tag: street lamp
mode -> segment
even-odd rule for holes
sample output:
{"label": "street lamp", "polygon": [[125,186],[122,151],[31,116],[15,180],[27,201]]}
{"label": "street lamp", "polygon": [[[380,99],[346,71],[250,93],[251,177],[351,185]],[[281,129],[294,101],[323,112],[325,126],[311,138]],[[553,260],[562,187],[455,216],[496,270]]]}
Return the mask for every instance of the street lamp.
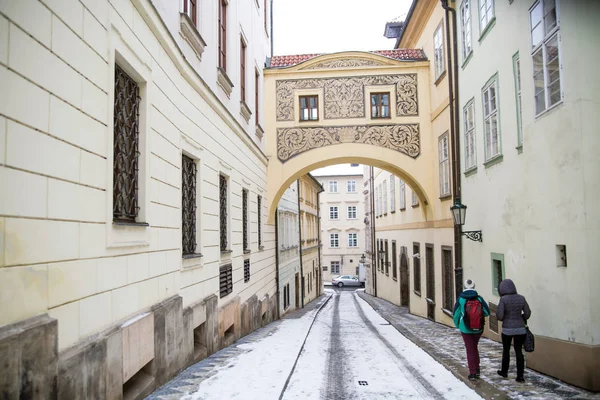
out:
{"label": "street lamp", "polygon": [[[461,227],[465,224],[467,206],[461,203],[460,198],[457,197],[453,206],[449,207],[452,212],[455,225]],[[482,242],[482,230],[476,231],[465,231],[461,234],[473,241],[477,241]]]}
{"label": "street lamp", "polygon": [[364,265],[366,261],[366,258],[364,253],[363,253],[359,261],[361,263]]}

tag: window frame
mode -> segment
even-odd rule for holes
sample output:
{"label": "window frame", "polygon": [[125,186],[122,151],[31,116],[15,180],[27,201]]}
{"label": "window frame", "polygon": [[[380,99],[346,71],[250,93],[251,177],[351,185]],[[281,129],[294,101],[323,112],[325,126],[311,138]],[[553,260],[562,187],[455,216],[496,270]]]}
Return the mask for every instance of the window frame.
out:
{"label": "window frame", "polygon": [[496,266],[495,261],[500,262],[501,274],[503,280],[506,276],[505,274],[505,270],[504,255],[499,253],[493,253],[492,251],[490,260],[491,262],[491,266],[492,292],[494,296],[499,296],[498,287],[499,283],[497,277],[497,271],[495,271]]}
{"label": "window frame", "polygon": [[[390,105],[391,99],[390,92],[375,92],[370,94],[370,101],[371,115],[371,119],[390,119],[391,115],[390,111],[391,103]],[[387,96],[387,106],[383,104],[383,100],[384,96]],[[373,101],[374,97],[376,99],[376,103],[374,106]],[[385,108],[383,107],[387,107],[387,113],[388,114],[384,113]],[[373,111],[375,110],[375,116]]]}
{"label": "window frame", "polygon": [[[443,245],[441,247],[442,278],[442,308],[448,312],[452,313],[454,304],[455,290],[453,270],[453,264],[452,247]],[[444,257],[449,253],[449,259]],[[447,259],[449,260],[449,264],[445,264]]]}
{"label": "window frame", "polygon": [[399,210],[402,211],[406,209],[406,184],[401,178],[399,181],[399,193],[400,199],[399,206]]}
{"label": "window frame", "polygon": [[242,249],[245,254],[250,252],[250,246],[249,223],[248,207],[249,195],[249,190],[245,188],[242,188]]}
{"label": "window frame", "polygon": [[[482,110],[483,122],[484,144],[485,163],[502,156],[502,150],[501,133],[500,122],[499,95],[498,91],[499,87],[497,74],[495,74],[485,85],[482,89]],[[488,141],[492,138],[487,135],[492,135],[492,131],[488,132],[486,122],[495,118],[497,131],[496,135],[497,151],[495,154],[490,155],[488,151]],[[486,113],[486,92],[489,92],[492,87],[494,88],[494,96],[495,110]],[[491,98],[488,94],[489,100],[490,107],[492,103]],[[490,126],[491,128],[491,121]]]}
{"label": "window frame", "polygon": [[339,210],[338,206],[330,206],[329,209],[329,219],[332,220],[339,220]]}
{"label": "window frame", "polygon": [[[198,205],[198,160],[182,152],[182,184],[181,188],[182,196],[182,206],[181,210],[182,220],[182,257],[187,258],[197,254],[198,244],[198,229],[197,225],[198,219],[197,215],[198,211],[197,203]],[[194,166],[192,174],[193,181],[193,196],[191,196],[192,202],[185,202],[185,174],[186,164],[192,165]],[[194,243],[188,251],[186,251],[185,240],[185,227],[184,220],[187,215],[191,215],[193,218],[192,228],[189,233]],[[186,211],[186,205],[192,205],[192,209]]]}
{"label": "window frame", "polygon": [[[445,62],[444,31],[443,32],[444,23],[442,20],[436,29],[435,28],[433,41],[434,47],[434,66],[435,78],[436,82],[443,76],[446,69]],[[437,42],[439,38],[439,44]]]}
{"label": "window frame", "polygon": [[[219,222],[220,244],[220,250],[222,254],[231,252],[231,239],[230,234],[231,230],[230,215],[230,177],[223,173],[219,173]],[[225,190],[221,186],[222,182],[225,182]],[[222,213],[224,209],[225,215],[223,218]],[[223,197],[223,191],[225,192],[224,197]],[[225,246],[222,246],[224,242]]]}
{"label": "window frame", "polygon": [[[303,95],[298,97],[300,114],[299,115],[299,121],[304,122],[312,122],[319,121],[319,104],[318,95]],[[308,110],[308,118],[303,118],[304,115],[303,110]],[[311,100],[314,99],[315,105],[313,109],[311,106]],[[307,108],[303,108],[303,100],[307,100],[306,101]],[[312,110],[315,110],[316,118],[312,118]]]}
{"label": "window frame", "polygon": [[339,248],[339,233],[330,233],[330,248]]}
{"label": "window frame", "polygon": [[340,273],[340,261],[330,261],[330,274],[335,274],[339,275]]}
{"label": "window frame", "polygon": [[[347,193],[356,193],[356,180],[348,180],[347,183]],[[351,188],[352,186],[352,190]]]}
{"label": "window frame", "polygon": [[247,45],[243,37],[240,34],[240,100],[244,103],[246,103],[246,60],[247,56],[246,55],[246,51]]}
{"label": "window frame", "polygon": [[[478,0],[479,25],[480,29],[480,36],[482,36],[491,24],[495,19],[495,0]],[[492,4],[486,8],[486,12],[482,14],[482,1],[484,5]],[[492,15],[488,16],[488,12],[491,8],[491,14]],[[484,22],[484,16],[486,20],[484,24]]]}
{"label": "window frame", "polygon": [[392,174],[390,174],[389,178],[390,186],[389,184],[390,200],[390,212],[393,213],[395,212],[395,205],[396,201],[395,190],[395,176]]}
{"label": "window frame", "polygon": [[255,121],[256,126],[259,126],[259,97],[260,91],[259,93],[260,85],[260,73],[256,68],[255,71]]}
{"label": "window frame", "polygon": [[[475,125],[475,102],[473,97],[466,104],[463,109],[463,121],[465,152],[464,161],[465,159],[465,172],[475,169],[477,166],[477,155]],[[467,117],[470,108],[471,121],[469,126],[469,121]],[[469,151],[469,143],[471,143],[471,154]],[[467,164],[470,160],[471,162]]]}
{"label": "window frame", "polygon": [[190,19],[195,27],[198,28],[197,17],[197,4],[198,0],[183,0],[183,13],[187,15]]}
{"label": "window frame", "polygon": [[[357,206],[347,206],[347,219],[357,219]],[[351,213],[353,213],[353,217],[352,215]],[[350,209],[353,208],[353,210]]]}
{"label": "window frame", "polygon": [[[421,265],[420,260],[421,262],[420,243],[418,242],[413,242],[413,290],[416,295],[421,296],[422,281],[421,278]],[[419,257],[415,257],[415,255],[419,255]]]}
{"label": "window frame", "polygon": [[[338,193],[338,182],[336,181],[329,181],[329,192],[332,193]],[[335,188],[335,190],[332,190],[332,188]]]}
{"label": "window frame", "polygon": [[227,8],[228,4],[227,0],[219,0],[218,27],[218,65],[223,71],[227,72]]}
{"label": "window frame", "polygon": [[473,51],[472,36],[472,32],[471,11],[470,0],[463,0],[460,7],[461,25],[462,52],[463,60],[463,64],[468,58]]}
{"label": "window frame", "polygon": [[350,232],[352,233],[348,233],[348,247],[351,248],[357,248],[358,246],[358,233],[354,232]]}
{"label": "window frame", "polygon": [[387,179],[385,179],[382,183],[382,187],[381,191],[382,195],[382,213],[383,215],[387,215],[388,211],[388,203],[387,198],[388,200],[387,183]]}
{"label": "window frame", "polygon": [[517,149],[521,148],[523,144],[523,138],[522,115],[522,90],[521,71],[520,56],[518,51],[513,57],[513,71],[515,87],[516,116],[517,118]]}
{"label": "window frame", "polygon": [[[451,195],[450,180],[451,176],[450,171],[450,156],[449,141],[449,134],[447,130],[445,133],[441,135],[438,139],[438,150],[439,172],[439,183],[440,197],[445,197]],[[445,155],[444,152],[444,142],[445,144]]]}

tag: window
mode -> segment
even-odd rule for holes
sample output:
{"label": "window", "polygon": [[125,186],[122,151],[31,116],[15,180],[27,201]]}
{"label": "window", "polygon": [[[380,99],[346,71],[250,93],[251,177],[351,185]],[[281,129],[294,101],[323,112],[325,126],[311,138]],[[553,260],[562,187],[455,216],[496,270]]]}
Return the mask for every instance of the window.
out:
{"label": "window", "polygon": [[183,0],[184,11],[185,15],[186,13],[192,21],[195,27],[196,25],[197,27],[197,0]]}
{"label": "window", "polygon": [[413,189],[412,191],[412,199],[411,206],[413,206],[414,207],[419,205],[419,202],[418,197],[415,191]]}
{"label": "window", "polygon": [[450,167],[449,162],[448,139],[448,134],[447,132],[441,136],[438,143],[439,159],[440,196],[445,196],[450,195]]}
{"label": "window", "polygon": [[522,146],[523,141],[522,130],[522,114],[521,91],[521,85],[520,62],[520,58],[518,52],[513,58],[513,66],[515,81],[515,92],[517,112],[517,132],[518,146]]}
{"label": "window", "polygon": [[454,287],[452,253],[451,247],[442,246],[442,264],[443,273],[442,271],[443,287],[443,309],[450,311],[453,311],[454,301]]}
{"label": "window", "polygon": [[434,54],[435,76],[436,80],[439,79],[445,70],[444,57],[443,31],[443,21],[435,31],[434,36]]}
{"label": "window", "polygon": [[141,97],[139,85],[117,65],[115,66],[114,128],[114,150],[113,177],[113,218],[114,222],[135,223],[139,212],[138,199],[139,141],[139,113]]}
{"label": "window", "polygon": [[499,296],[498,287],[500,283],[504,278],[504,258],[503,254],[491,253],[491,265],[492,269],[491,273],[492,279],[492,291],[494,295]]}
{"label": "window", "polygon": [[405,210],[406,206],[406,201],[405,197],[406,186],[404,181],[402,180],[399,181],[399,182],[400,210]]}
{"label": "window", "polygon": [[327,265],[323,265],[322,267],[322,271],[325,272],[329,271],[328,270],[328,266]]}
{"label": "window", "polygon": [[329,192],[333,193],[337,193],[338,191],[338,186],[337,181],[329,181]]}
{"label": "window", "polygon": [[336,206],[330,206],[329,209],[329,215],[330,219],[335,220],[339,218],[338,211],[338,207]]}
{"label": "window", "polygon": [[232,264],[228,264],[220,267],[219,272],[220,299],[221,298],[225,297],[233,291],[232,268]]}
{"label": "window", "polygon": [[330,236],[330,247],[335,248],[339,247],[339,234],[337,233],[331,233]]}
{"label": "window", "polygon": [[244,262],[244,282],[246,283],[250,281],[250,259],[245,259]]}
{"label": "window", "polygon": [[240,40],[240,81],[241,99],[242,103],[246,101],[246,48],[247,46],[242,37]]}
{"label": "window", "polygon": [[288,308],[289,304],[288,287],[288,285],[284,285],[283,290],[283,307],[284,309]]}
{"label": "window", "polygon": [[330,265],[331,267],[331,274],[340,274],[340,262],[338,261],[331,261]]}
{"label": "window", "polygon": [[249,252],[248,227],[248,190],[244,189],[242,191],[242,222],[243,244],[243,252],[245,253]]}
{"label": "window", "polygon": [[479,0],[479,6],[480,28],[480,34],[484,32],[487,27],[494,17],[494,0]]}
{"label": "window", "polygon": [[414,282],[413,284],[415,292],[420,295],[421,289],[421,285],[420,252],[420,243],[413,243],[413,272]]}
{"label": "window", "polygon": [[378,216],[380,215],[380,210],[379,199],[380,195],[379,190],[380,189],[378,185],[376,188],[375,186],[375,215]]}
{"label": "window", "polygon": [[227,60],[226,56],[227,28],[227,4],[226,0],[220,0],[219,7],[219,38],[218,48],[219,56],[219,67],[226,71]]}
{"label": "window", "polygon": [[265,32],[269,33],[268,32],[268,26],[267,15],[268,17],[267,8],[267,0],[264,0],[263,4],[264,18],[264,26]]}
{"label": "window", "polygon": [[182,154],[182,252],[184,256],[194,254],[196,250],[196,175],[197,169],[194,160]]}
{"label": "window", "polygon": [[535,111],[536,115],[558,103],[562,100],[561,78],[560,73],[559,23],[557,10],[555,0],[539,0],[530,11],[531,33],[533,69],[535,89],[534,93],[535,99]]}
{"label": "window", "polygon": [[433,244],[426,243],[426,298],[434,302],[435,304],[435,268],[434,259]]}
{"label": "window", "polygon": [[347,181],[347,192],[350,193],[355,193],[356,191],[356,181],[354,180],[351,180]]}
{"label": "window", "polygon": [[348,206],[347,211],[347,218],[350,219],[356,219],[357,217],[357,207],[355,206]]}
{"label": "window", "polygon": [[375,93],[371,94],[371,118],[390,118],[389,107],[390,106],[389,99],[389,92],[385,93]]}
{"label": "window", "polygon": [[394,175],[390,175],[389,182],[390,180],[390,212],[395,212],[395,179]]}
{"label": "window", "polygon": [[460,9],[461,21],[462,33],[461,31],[462,43],[462,49],[463,61],[467,59],[472,50],[472,38],[471,19],[470,0],[463,0]]}
{"label": "window", "polygon": [[220,251],[228,251],[228,187],[227,189],[228,183],[227,179],[224,175],[219,175],[219,194],[220,216]]}
{"label": "window", "polygon": [[388,192],[387,191],[387,180],[384,180],[382,184],[382,191],[383,197],[382,212],[385,214],[387,214],[388,209],[387,196]]}
{"label": "window", "polygon": [[318,121],[318,96],[314,96],[300,96],[299,101],[300,99],[300,121]]}
{"label": "window", "polygon": [[484,128],[485,152],[486,161],[500,154],[500,138],[498,122],[497,83],[496,77],[483,89]]}
{"label": "window", "polygon": [[255,123],[258,127],[259,123],[259,87],[260,75],[258,71],[255,71],[255,119]]}
{"label": "window", "polygon": [[348,247],[358,247],[358,234],[356,233],[349,233],[348,236]]}
{"label": "window", "polygon": [[397,252],[396,241],[392,241],[392,276],[394,280],[397,280]]}
{"label": "window", "polygon": [[257,214],[258,234],[258,245],[260,249],[262,246],[262,213],[261,215],[262,209],[262,198],[259,194],[257,197]]}
{"label": "window", "polygon": [[385,246],[384,254],[385,260],[384,265],[385,263],[385,272],[389,277],[389,270],[390,264],[389,260],[388,247],[388,241],[387,239],[383,242],[385,243],[384,247]]}
{"label": "window", "polygon": [[472,98],[467,104],[464,109],[464,121],[465,143],[465,170],[468,170],[476,166],[476,145],[475,141],[474,120],[475,111],[474,110],[474,101]]}

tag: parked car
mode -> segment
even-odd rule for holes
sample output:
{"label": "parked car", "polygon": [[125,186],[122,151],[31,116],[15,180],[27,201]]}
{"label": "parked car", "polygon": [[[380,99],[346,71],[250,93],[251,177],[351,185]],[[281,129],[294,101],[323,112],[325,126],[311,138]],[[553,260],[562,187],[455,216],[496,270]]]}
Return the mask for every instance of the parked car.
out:
{"label": "parked car", "polygon": [[337,286],[341,288],[345,286],[361,286],[361,282],[359,281],[358,276],[344,275],[340,276],[339,276],[332,279],[332,285]]}

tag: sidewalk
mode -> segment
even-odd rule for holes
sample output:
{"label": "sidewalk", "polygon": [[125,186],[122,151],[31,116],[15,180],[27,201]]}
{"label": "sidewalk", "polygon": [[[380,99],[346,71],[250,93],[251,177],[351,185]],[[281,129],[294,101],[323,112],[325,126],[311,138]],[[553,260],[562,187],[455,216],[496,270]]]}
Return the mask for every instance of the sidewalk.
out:
{"label": "sidewalk", "polygon": [[514,353],[511,349],[511,363],[508,379],[504,379],[495,373],[501,364],[502,345],[489,339],[482,338],[479,345],[481,368],[481,379],[473,382],[468,380],[468,370],[464,345],[458,330],[408,313],[407,308],[398,306],[367,294],[363,291],[356,291],[358,295],[369,304],[385,319],[401,333],[423,349],[460,379],[486,399],[600,399],[600,394],[591,393],[529,369],[525,371],[526,383],[519,383],[515,382],[516,372]]}

